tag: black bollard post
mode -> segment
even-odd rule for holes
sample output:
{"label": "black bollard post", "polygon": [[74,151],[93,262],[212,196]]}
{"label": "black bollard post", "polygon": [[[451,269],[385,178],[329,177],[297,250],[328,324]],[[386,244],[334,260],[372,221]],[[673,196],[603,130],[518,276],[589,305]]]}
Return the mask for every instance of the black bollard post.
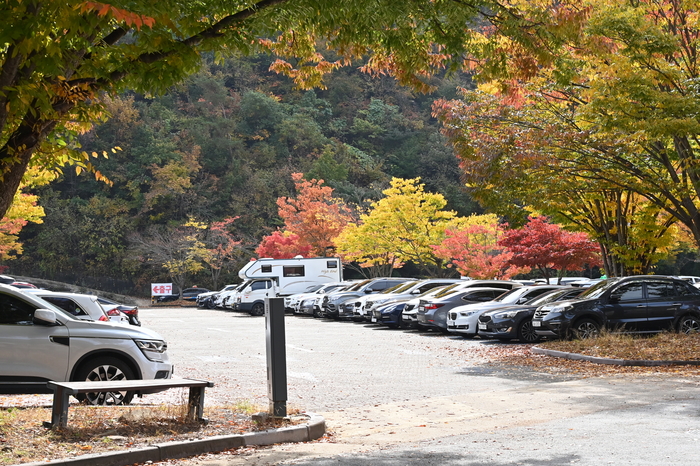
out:
{"label": "black bollard post", "polygon": [[287,391],[286,346],[284,318],[284,298],[265,298],[265,305],[266,331],[268,397],[270,402],[269,407],[270,415],[274,417],[286,417],[287,413],[286,403],[288,396]]}

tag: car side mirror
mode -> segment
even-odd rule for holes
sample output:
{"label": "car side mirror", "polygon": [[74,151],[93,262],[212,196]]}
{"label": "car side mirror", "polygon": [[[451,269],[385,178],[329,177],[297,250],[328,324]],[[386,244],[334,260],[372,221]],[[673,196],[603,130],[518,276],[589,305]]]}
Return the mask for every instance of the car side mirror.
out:
{"label": "car side mirror", "polygon": [[33,319],[33,323],[39,325],[51,326],[58,325],[55,312],[49,309],[36,309],[34,313]]}
{"label": "car side mirror", "polygon": [[517,304],[523,304],[527,302],[530,299],[526,297],[522,297],[517,300]]}

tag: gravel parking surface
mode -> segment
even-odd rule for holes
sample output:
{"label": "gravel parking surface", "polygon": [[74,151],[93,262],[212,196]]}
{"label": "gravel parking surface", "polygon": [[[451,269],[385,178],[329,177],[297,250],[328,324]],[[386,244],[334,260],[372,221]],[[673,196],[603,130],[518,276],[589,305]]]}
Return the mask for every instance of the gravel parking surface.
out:
{"label": "gravel parking surface", "polygon": [[[289,406],[312,412],[336,411],[364,405],[445,396],[461,391],[468,375],[494,375],[493,368],[483,366],[489,359],[489,354],[496,350],[492,344],[429,332],[393,330],[378,325],[317,319],[287,315],[285,319]],[[213,380],[217,387],[207,391],[207,404],[225,404],[246,399],[267,407],[265,319],[239,313],[189,308],[157,309],[141,310],[143,324],[159,332],[168,341],[171,360],[175,362],[175,375]],[[492,385],[491,377],[481,377],[469,382],[487,387]],[[516,386],[527,382],[517,380],[513,374],[509,385]],[[562,380],[549,376],[538,376],[545,380]]]}

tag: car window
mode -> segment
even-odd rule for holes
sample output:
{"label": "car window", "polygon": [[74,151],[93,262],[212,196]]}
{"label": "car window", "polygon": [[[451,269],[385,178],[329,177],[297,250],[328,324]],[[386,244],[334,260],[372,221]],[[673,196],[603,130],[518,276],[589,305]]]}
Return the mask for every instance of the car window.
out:
{"label": "car window", "polygon": [[421,294],[433,289],[437,287],[443,287],[449,285],[448,283],[440,282],[435,282],[431,283],[428,283],[424,284],[418,288],[419,293]]}
{"label": "car window", "polygon": [[270,288],[270,282],[268,281],[258,281],[251,284],[251,290],[258,290]]}
{"label": "car window", "polygon": [[647,282],[647,293],[648,299],[653,300],[662,300],[672,298],[675,296],[675,291],[674,284],[669,282]]}
{"label": "car window", "polygon": [[89,314],[80,307],[77,303],[70,299],[66,298],[51,296],[42,296],[42,299],[51,303],[55,305],[69,313],[74,316],[86,316]]}
{"label": "car window", "polygon": [[506,302],[507,299],[511,296],[515,294],[520,294],[523,292],[521,288],[515,288],[503,293],[497,297],[494,301],[501,302]]}
{"label": "car window", "polygon": [[480,291],[477,291],[465,294],[462,298],[462,300],[467,301],[485,302],[490,301],[497,297],[500,293],[499,291],[489,290],[484,290]]}
{"label": "car window", "polygon": [[688,283],[684,282],[678,283],[680,282],[674,282],[676,296],[681,297],[691,297],[700,298],[700,291],[696,288]]}
{"label": "car window", "polygon": [[643,293],[643,283],[630,283],[628,284],[623,284],[618,288],[612,291],[611,295],[611,299],[619,302],[634,301],[644,300]]}
{"label": "car window", "polygon": [[33,314],[36,308],[32,305],[12,296],[0,294],[0,324],[28,325],[32,325]]}
{"label": "car window", "polygon": [[523,297],[527,299],[528,300],[532,300],[536,298],[545,293],[551,292],[553,290],[550,288],[545,288],[541,289],[535,288],[523,294]]}

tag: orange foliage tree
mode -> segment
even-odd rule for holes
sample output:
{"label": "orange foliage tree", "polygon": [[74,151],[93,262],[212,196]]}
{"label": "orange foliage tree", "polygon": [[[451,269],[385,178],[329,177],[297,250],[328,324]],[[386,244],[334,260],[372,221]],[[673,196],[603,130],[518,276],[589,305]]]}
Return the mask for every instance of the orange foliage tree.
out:
{"label": "orange foliage tree", "polygon": [[311,246],[307,244],[303,244],[299,236],[295,234],[287,232],[282,232],[278,230],[269,235],[264,238],[258,247],[255,252],[261,257],[279,259],[293,258],[298,255],[308,257]]}
{"label": "orange foliage tree", "polygon": [[305,180],[302,173],[293,173],[292,175],[297,193],[297,197],[280,197],[277,201],[280,217],[285,221],[284,231],[296,235],[299,239],[299,246],[309,246],[308,254],[315,256],[325,256],[335,247],[334,240],[353,218],[352,210],[340,200],[332,197],[333,189],[327,186],[323,186],[323,180]]}

